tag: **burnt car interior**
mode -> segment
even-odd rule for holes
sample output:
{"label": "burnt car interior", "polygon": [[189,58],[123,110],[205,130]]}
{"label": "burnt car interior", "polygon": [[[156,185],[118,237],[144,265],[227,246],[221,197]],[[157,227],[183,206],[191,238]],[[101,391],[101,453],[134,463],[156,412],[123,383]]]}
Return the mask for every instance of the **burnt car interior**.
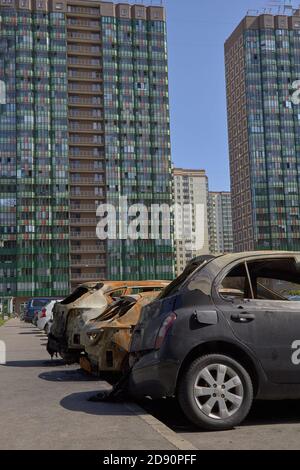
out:
{"label": "burnt car interior", "polygon": [[103,287],[103,283],[99,283],[94,286],[93,289],[88,289],[90,288],[81,286],[76,289],[67,297],[62,301],[60,303],[63,305],[68,305],[74,302],[80,298],[84,295],[88,293],[90,290],[94,290],[95,291],[100,289]]}
{"label": "burnt car interior", "polygon": [[135,304],[137,302],[137,298],[131,297],[127,297],[123,299],[119,299],[108,307],[101,315],[94,320],[94,322],[105,321],[109,321],[114,319],[119,318],[126,314]]}
{"label": "burnt car interior", "polygon": [[290,301],[294,295],[300,294],[300,273],[299,266],[295,259],[291,258],[265,259],[260,260],[243,262],[234,267],[223,280],[219,288],[219,293],[222,298],[230,301],[245,299],[269,300],[278,301]]}

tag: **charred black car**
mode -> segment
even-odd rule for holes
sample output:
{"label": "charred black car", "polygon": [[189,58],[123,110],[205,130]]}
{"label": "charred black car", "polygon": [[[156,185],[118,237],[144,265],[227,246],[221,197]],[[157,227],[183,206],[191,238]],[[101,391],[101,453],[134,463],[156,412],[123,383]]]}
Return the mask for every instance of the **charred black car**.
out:
{"label": "charred black car", "polygon": [[218,257],[194,260],[180,277],[170,284],[154,302],[144,308],[139,322],[135,329],[132,339],[130,361],[132,367],[129,383],[130,394],[136,397],[150,396],[154,399],[164,397],[176,397],[187,417],[198,426],[210,430],[225,430],[240,424],[248,414],[254,399],[300,399],[300,393],[300,257],[300,253],[278,252],[252,252],[240,254],[229,254]]}

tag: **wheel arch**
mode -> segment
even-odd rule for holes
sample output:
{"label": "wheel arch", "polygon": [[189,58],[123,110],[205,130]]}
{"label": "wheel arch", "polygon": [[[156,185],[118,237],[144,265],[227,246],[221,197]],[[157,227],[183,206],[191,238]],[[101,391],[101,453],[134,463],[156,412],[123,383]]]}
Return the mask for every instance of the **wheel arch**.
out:
{"label": "wheel arch", "polygon": [[229,356],[234,359],[242,365],[246,370],[250,376],[251,380],[252,380],[254,397],[258,394],[260,381],[259,377],[259,373],[257,367],[254,362],[252,358],[245,350],[238,346],[229,342],[223,341],[211,341],[209,342],[200,344],[193,348],[187,355],[181,365],[178,374],[176,384],[176,391],[181,377],[189,364],[195,359],[201,356],[209,354],[223,354]]}

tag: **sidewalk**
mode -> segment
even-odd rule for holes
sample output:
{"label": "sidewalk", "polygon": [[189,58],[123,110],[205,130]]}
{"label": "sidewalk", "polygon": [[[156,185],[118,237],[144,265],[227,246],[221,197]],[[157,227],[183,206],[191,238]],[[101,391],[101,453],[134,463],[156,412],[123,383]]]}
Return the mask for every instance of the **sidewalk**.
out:
{"label": "sidewalk", "polygon": [[5,341],[7,350],[7,364],[0,367],[0,449],[61,449],[70,450],[75,449],[118,450],[134,449],[153,450],[176,450],[180,447],[168,435],[168,428],[160,427],[160,423],[135,405],[87,402],[87,398],[101,389],[106,389],[110,387],[108,383],[91,378],[79,370],[78,366],[65,366],[61,360],[51,361],[45,347],[47,340],[46,336],[33,326],[14,319],[6,323],[0,330],[0,340]]}

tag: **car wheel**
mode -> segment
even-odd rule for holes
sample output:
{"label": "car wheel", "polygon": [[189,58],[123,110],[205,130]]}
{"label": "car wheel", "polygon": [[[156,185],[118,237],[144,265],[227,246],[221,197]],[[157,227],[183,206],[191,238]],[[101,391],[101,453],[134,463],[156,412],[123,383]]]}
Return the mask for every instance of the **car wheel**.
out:
{"label": "car wheel", "polygon": [[247,417],[253,401],[253,387],[251,379],[247,371],[236,360],[224,355],[212,354],[198,358],[191,363],[183,375],[179,383],[177,397],[181,407],[184,413],[191,422],[200,427],[207,430],[214,431],[231,429],[241,423]]}

